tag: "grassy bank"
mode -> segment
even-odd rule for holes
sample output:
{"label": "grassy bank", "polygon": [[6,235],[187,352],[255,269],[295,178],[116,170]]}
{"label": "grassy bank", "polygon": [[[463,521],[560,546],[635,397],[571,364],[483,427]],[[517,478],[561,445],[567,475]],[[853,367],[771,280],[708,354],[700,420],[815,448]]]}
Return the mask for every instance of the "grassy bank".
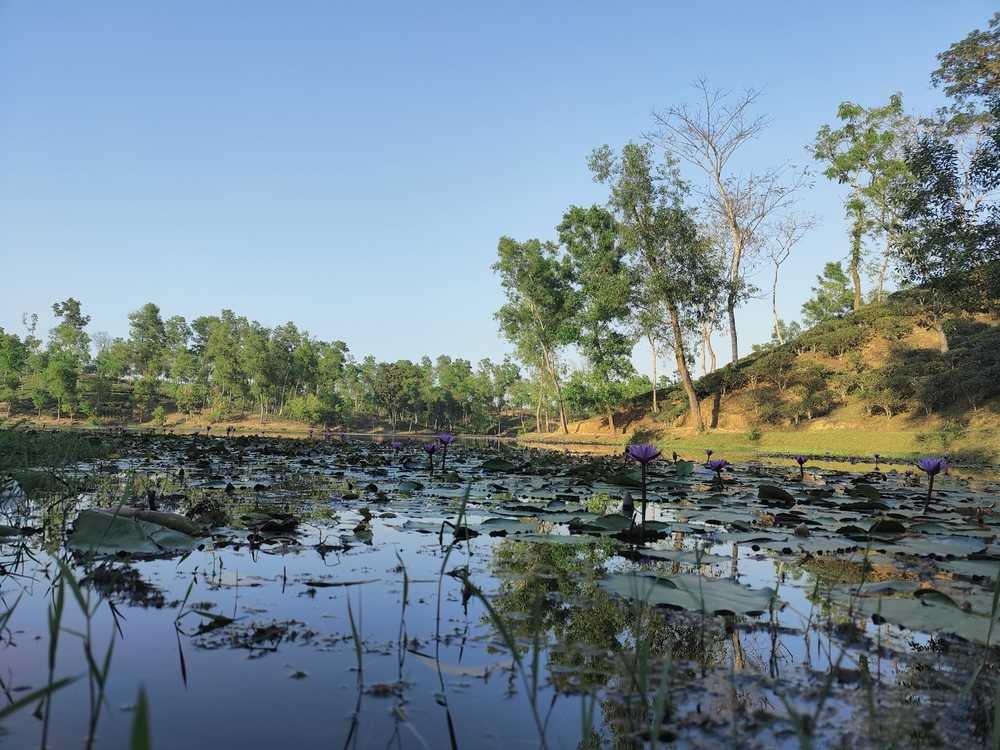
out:
{"label": "grassy bank", "polygon": [[655,443],[666,453],[676,452],[683,457],[700,457],[709,448],[720,456],[743,458],[758,454],[771,454],[854,457],[863,458],[877,455],[906,461],[927,454],[945,454],[967,463],[996,463],[1000,457],[1000,434],[995,430],[984,427],[967,429],[964,433],[943,429],[927,431],[878,429],[874,426],[868,429],[770,431],[754,434],[747,432],[714,431],[698,434],[680,430],[638,431],[625,435],[562,434],[528,435],[521,442],[542,447],[588,446],[596,450],[619,448],[630,442],[646,441]]}

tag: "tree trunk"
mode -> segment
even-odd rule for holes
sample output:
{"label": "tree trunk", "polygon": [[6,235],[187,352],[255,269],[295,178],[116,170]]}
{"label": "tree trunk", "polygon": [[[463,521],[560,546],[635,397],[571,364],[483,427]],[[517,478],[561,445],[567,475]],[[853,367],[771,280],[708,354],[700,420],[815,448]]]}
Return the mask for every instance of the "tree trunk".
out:
{"label": "tree trunk", "polygon": [[780,320],[778,315],[776,299],[776,293],[778,282],[779,270],[779,266],[775,263],[772,287],[772,314],[773,318],[774,334],[779,344],[783,345],[785,341],[779,325]]}
{"label": "tree trunk", "polygon": [[698,399],[688,367],[684,350],[683,335],[678,310],[673,304],[668,307],[670,313],[671,325],[674,338],[674,349],[677,367],[686,394],[689,402],[692,423],[698,432],[704,432],[705,428]]}
{"label": "tree trunk", "polygon": [[542,431],[541,421],[542,399],[542,393],[540,388],[539,393],[535,416],[536,416],[536,432],[541,433]]}
{"label": "tree trunk", "polygon": [[548,372],[550,378],[556,392],[556,397],[561,424],[564,434],[569,434],[568,425],[565,408],[561,394],[561,388],[555,363],[548,351],[543,349],[543,354]]}
{"label": "tree trunk", "polygon": [[933,327],[939,338],[939,350],[941,354],[945,354],[949,352],[949,343],[946,331],[944,330],[943,321],[939,318],[935,318],[933,322]]}
{"label": "tree trunk", "polygon": [[739,358],[738,338],[737,333],[735,313],[736,298],[732,293],[727,301],[727,313],[730,333],[732,362],[735,364]]}
{"label": "tree trunk", "polygon": [[614,410],[609,408],[608,413],[608,417],[610,429],[612,434],[616,434],[616,426],[614,416]]}
{"label": "tree trunk", "polygon": [[703,326],[703,332],[704,344],[709,356],[709,368],[708,372],[711,373],[717,369],[717,358],[711,343],[711,329],[709,324],[705,323]]}
{"label": "tree trunk", "polygon": [[887,237],[883,255],[882,264],[880,270],[877,283],[876,300],[877,304],[881,304],[883,297],[885,279],[887,275],[887,271],[890,257],[890,252],[891,244]]}
{"label": "tree trunk", "polygon": [[648,340],[650,344],[651,352],[652,374],[651,378],[652,386],[652,409],[653,413],[658,413],[657,385],[657,352],[654,336],[648,336]]}
{"label": "tree trunk", "polygon": [[855,221],[852,227],[851,236],[851,248],[850,271],[854,288],[854,310],[857,311],[861,309],[863,303],[860,270],[862,245],[863,227],[862,217],[860,211],[857,211]]}

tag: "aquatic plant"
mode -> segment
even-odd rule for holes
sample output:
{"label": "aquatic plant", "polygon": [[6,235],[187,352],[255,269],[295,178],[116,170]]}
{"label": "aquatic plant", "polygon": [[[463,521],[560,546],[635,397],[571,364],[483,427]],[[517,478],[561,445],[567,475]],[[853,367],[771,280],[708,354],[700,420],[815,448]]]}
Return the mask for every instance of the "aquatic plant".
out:
{"label": "aquatic plant", "polygon": [[402,447],[402,442],[398,440],[394,440],[389,444],[393,452],[398,452]]}
{"label": "aquatic plant", "polygon": [[424,451],[428,454],[429,466],[429,471],[430,475],[433,475],[434,464],[433,461],[433,457],[437,450],[437,445],[432,442],[430,443],[425,443],[423,446]]}
{"label": "aquatic plant", "polygon": [[446,432],[438,435],[437,438],[442,446],[442,455],[441,466],[442,472],[445,468],[445,466],[448,446],[456,439],[452,434]]}
{"label": "aquatic plant", "polygon": [[807,461],[807,457],[802,455],[798,455],[794,458],[799,467],[800,477],[800,481],[804,480],[804,466]]}
{"label": "aquatic plant", "polygon": [[630,444],[627,449],[628,456],[640,463],[641,469],[641,521],[644,528],[646,518],[647,496],[647,465],[661,455],[661,451],[651,444]]}
{"label": "aquatic plant", "polygon": [[728,466],[729,462],[725,459],[716,459],[712,460],[709,460],[706,465],[709,469],[715,472],[717,476],[717,480],[721,483],[722,479],[721,474],[724,468]]}
{"label": "aquatic plant", "polygon": [[918,460],[916,465],[928,475],[928,490],[924,506],[925,513],[928,508],[932,498],[935,476],[940,473],[947,474],[950,466],[945,458],[924,457]]}

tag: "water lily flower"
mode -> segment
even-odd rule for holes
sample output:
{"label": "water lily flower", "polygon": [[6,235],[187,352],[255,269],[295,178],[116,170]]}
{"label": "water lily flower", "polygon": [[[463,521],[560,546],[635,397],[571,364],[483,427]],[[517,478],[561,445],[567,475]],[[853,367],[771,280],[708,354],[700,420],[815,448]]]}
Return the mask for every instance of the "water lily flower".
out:
{"label": "water lily flower", "polygon": [[947,474],[950,468],[947,460],[943,458],[926,457],[918,460],[916,465],[928,475],[928,491],[924,506],[924,511],[926,512],[931,501],[935,476],[940,473]]}
{"label": "water lily flower", "polygon": [[398,440],[393,440],[390,445],[391,449],[396,452],[402,448],[402,442]]}
{"label": "water lily flower", "polygon": [[445,464],[448,446],[456,439],[452,434],[446,432],[438,435],[437,438],[443,447],[442,454],[441,466],[442,472],[445,468]]}
{"label": "water lily flower", "polygon": [[644,465],[655,459],[661,455],[661,451],[651,444],[632,444],[627,447],[627,452],[630,457]]}
{"label": "water lily flower", "polygon": [[649,463],[657,458],[661,455],[661,451],[651,444],[630,444],[626,450],[628,456],[640,463],[641,469],[641,522],[644,529],[646,517],[647,499],[647,467]]}
{"label": "water lily flower", "polygon": [[804,479],[804,465],[808,460],[806,456],[801,455],[797,455],[794,460],[799,464],[800,476],[800,481]]}
{"label": "water lily flower", "polygon": [[433,475],[433,470],[434,466],[433,461],[433,456],[437,450],[437,444],[432,442],[424,443],[423,447],[424,451],[428,454],[430,475]]}
{"label": "water lily flower", "polygon": [[729,462],[725,459],[717,459],[713,460],[708,460],[706,466],[717,474],[717,478],[721,481],[721,473],[725,467],[729,465]]}

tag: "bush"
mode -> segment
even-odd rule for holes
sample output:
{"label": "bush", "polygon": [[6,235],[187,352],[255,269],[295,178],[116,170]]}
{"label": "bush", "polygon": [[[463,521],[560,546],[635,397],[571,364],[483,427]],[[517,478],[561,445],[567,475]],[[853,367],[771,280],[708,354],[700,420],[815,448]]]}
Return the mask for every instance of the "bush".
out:
{"label": "bush", "polygon": [[327,423],[335,419],[337,414],[336,409],[314,394],[310,393],[305,395],[292,397],[287,404],[288,415],[293,419],[315,425]]}

